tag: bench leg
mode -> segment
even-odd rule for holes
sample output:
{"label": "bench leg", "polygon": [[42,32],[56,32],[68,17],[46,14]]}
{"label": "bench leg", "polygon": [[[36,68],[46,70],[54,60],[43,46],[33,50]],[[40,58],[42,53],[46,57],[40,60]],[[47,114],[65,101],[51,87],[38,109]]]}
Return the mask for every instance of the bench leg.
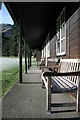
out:
{"label": "bench leg", "polygon": [[42,88],[46,88],[44,83],[42,79]]}
{"label": "bench leg", "polygon": [[76,107],[76,111],[79,112],[80,112],[80,75],[79,77],[78,82],[77,95]]}
{"label": "bench leg", "polygon": [[49,115],[50,113],[51,115],[51,77],[48,77],[47,83],[46,96],[46,109]]}

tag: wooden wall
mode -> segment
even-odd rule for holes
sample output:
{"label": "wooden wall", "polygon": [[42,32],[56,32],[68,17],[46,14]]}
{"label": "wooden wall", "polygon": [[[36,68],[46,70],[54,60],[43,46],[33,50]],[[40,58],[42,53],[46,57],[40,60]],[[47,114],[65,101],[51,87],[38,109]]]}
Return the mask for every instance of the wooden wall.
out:
{"label": "wooden wall", "polygon": [[41,60],[41,55],[42,57],[41,51],[38,51],[37,49],[36,54],[36,59],[39,63]]}
{"label": "wooden wall", "polygon": [[56,56],[56,36],[55,36],[51,39],[50,44],[50,56],[51,58],[55,58]]}
{"label": "wooden wall", "polygon": [[[67,58],[69,59],[70,58],[74,59],[72,58],[80,58],[80,8],[78,8],[78,10],[70,17],[66,23],[66,55],[62,56],[58,56],[60,57]],[[56,56],[56,37],[54,36],[50,42],[51,44],[50,43],[51,47],[50,46],[51,49],[51,58],[55,58]]]}
{"label": "wooden wall", "polygon": [[79,45],[80,41],[79,43],[80,39],[80,26],[79,25],[80,17],[79,12],[80,14],[80,7],[71,17],[67,22],[66,25],[66,58],[79,58],[80,56],[79,50],[80,48],[80,43]]}

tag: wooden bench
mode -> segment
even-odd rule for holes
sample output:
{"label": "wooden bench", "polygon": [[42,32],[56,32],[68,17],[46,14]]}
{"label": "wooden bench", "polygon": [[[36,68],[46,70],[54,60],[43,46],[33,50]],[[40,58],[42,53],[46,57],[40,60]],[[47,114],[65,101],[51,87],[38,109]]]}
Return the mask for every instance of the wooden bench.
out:
{"label": "wooden bench", "polygon": [[[41,64],[39,68],[42,69],[42,72],[44,72],[45,71],[45,69],[51,70],[50,71],[57,70],[59,66],[59,61],[60,61],[60,59],[57,59],[57,58],[53,59],[53,58],[49,58],[47,59],[47,66],[45,66],[45,64]],[[45,60],[44,61],[45,61]],[[41,62],[42,63],[42,62]],[[45,63],[45,62],[44,63]],[[55,67],[54,67],[55,66]]]}
{"label": "wooden bench", "polygon": [[[47,93],[46,91],[46,101],[47,103],[46,102],[47,111],[50,112],[51,112],[51,86],[54,85],[52,86],[56,85],[62,89],[64,91],[70,92],[71,91],[75,91],[75,90],[77,91],[76,106],[76,111],[80,111],[80,101],[79,103],[80,99],[80,60],[76,59],[61,59],[60,63],[57,67],[59,69],[56,71],[55,72],[53,68],[53,72],[52,70],[51,72],[48,68],[48,72],[47,70],[43,72],[42,73],[42,86],[45,85]],[[51,67],[54,68],[56,67],[56,66]],[[47,67],[49,68],[49,66]]]}
{"label": "wooden bench", "polygon": [[40,70],[44,65],[45,67],[45,60],[46,59],[42,58],[40,64],[36,65],[39,67]]}

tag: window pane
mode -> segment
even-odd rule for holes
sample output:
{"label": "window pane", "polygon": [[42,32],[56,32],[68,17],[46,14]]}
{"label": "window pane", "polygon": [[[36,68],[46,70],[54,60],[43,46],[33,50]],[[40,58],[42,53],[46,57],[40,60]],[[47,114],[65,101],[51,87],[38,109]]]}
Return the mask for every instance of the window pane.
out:
{"label": "window pane", "polygon": [[61,31],[57,32],[57,41],[60,41],[60,32]]}
{"label": "window pane", "polygon": [[65,25],[63,24],[61,28],[61,38],[62,40],[64,36],[65,38]]}
{"label": "window pane", "polygon": [[60,42],[58,42],[57,45],[57,52],[60,53]]}
{"label": "window pane", "polygon": [[65,37],[65,25],[63,25],[63,37]]}
{"label": "window pane", "polygon": [[61,26],[63,22],[63,14],[61,14]]}
{"label": "window pane", "polygon": [[61,27],[61,40],[63,37],[63,27]]}
{"label": "window pane", "polygon": [[57,32],[60,28],[60,16],[57,20],[56,24]]}
{"label": "window pane", "polygon": [[64,38],[61,42],[61,52],[65,52],[65,40]]}

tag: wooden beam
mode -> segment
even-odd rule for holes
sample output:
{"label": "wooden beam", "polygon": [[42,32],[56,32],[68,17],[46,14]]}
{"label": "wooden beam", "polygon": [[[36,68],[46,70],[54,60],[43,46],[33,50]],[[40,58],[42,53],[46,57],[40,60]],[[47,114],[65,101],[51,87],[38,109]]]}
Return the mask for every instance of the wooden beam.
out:
{"label": "wooden beam", "polygon": [[48,77],[47,83],[46,96],[46,109],[49,115],[50,113],[51,115],[51,77]]}
{"label": "wooden beam", "polygon": [[76,72],[63,72],[65,73],[61,72],[63,73],[57,73],[56,71],[54,72],[44,72],[43,76],[49,77],[50,76],[76,76],[80,75],[80,71]]}
{"label": "wooden beam", "polygon": [[24,48],[25,46],[24,51],[25,49],[24,53],[25,51],[25,72],[27,75],[27,44],[25,39],[24,42]]}
{"label": "wooden beam", "polygon": [[1,11],[2,4],[1,0],[0,3],[0,9]]}
{"label": "wooden beam", "polygon": [[22,83],[22,36],[21,23],[20,26],[20,32],[19,45],[19,82]]}

